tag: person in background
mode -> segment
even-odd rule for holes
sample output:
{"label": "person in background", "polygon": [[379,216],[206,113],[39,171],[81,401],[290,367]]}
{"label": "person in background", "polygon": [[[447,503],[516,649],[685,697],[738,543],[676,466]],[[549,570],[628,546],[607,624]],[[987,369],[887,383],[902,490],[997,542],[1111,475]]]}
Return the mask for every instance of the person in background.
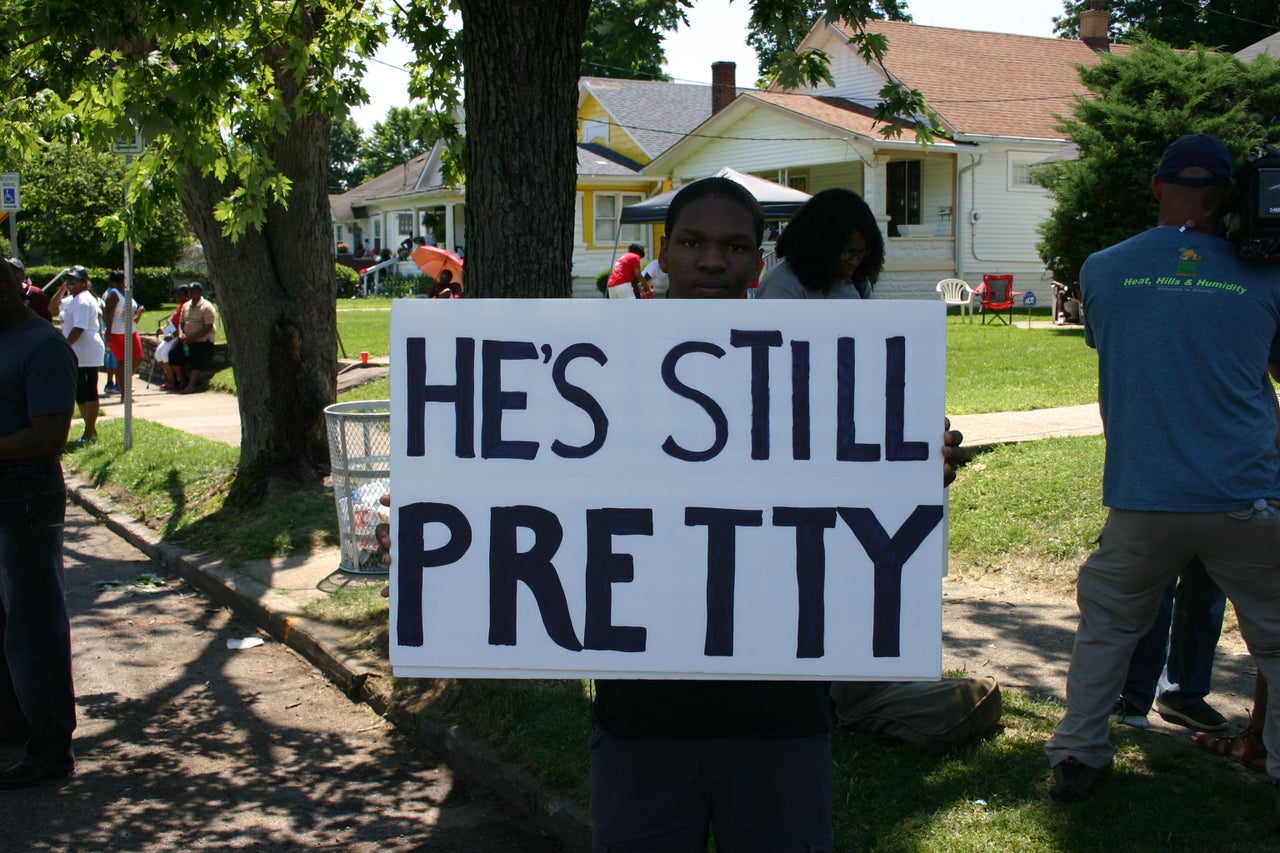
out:
{"label": "person in background", "polygon": [[21,277],[22,299],[24,304],[45,320],[52,322],[52,317],[49,298],[41,289],[34,286],[26,273],[24,263],[16,258],[9,258],[8,261]]}
{"label": "person in background", "polygon": [[77,356],[53,327],[23,303],[18,268],[0,260],[0,740],[26,744],[22,760],[0,772],[0,789],[25,788],[71,775],[74,771],[72,736],[76,723],[69,619],[65,599],[62,551],[66,497],[59,457],[67,438],[79,382]]}
{"label": "person in background", "polygon": [[[884,262],[884,243],[872,211],[862,198],[848,189],[836,188],[816,193],[797,211],[779,237],[776,250],[783,260],[763,277],[754,299],[809,299],[820,298],[867,299]],[[882,737],[895,721],[903,721],[900,730],[914,729],[921,742],[930,740],[922,726],[930,726],[930,732],[970,733],[973,737],[997,725],[1003,707],[997,683],[992,678],[963,677],[934,682],[841,681],[830,684],[830,696],[842,731]],[[986,718],[982,726],[968,729],[964,722],[976,720],[975,707],[981,707]],[[944,419],[944,431],[949,430],[949,422]]]}
{"label": "person in background", "polygon": [[161,330],[163,339],[156,348],[154,358],[161,367],[167,380],[158,387],[165,391],[177,391],[185,384],[184,367],[185,362],[178,336],[182,308],[189,299],[190,289],[189,284],[182,284],[176,289],[177,305]]}
{"label": "person in background", "polygon": [[1219,640],[1225,609],[1225,595],[1207,574],[1201,561],[1196,558],[1164,592],[1155,623],[1139,642],[1130,660],[1125,684],[1111,716],[1117,722],[1138,729],[1149,728],[1147,716],[1153,704],[1164,721],[1202,732],[1226,731],[1227,719],[1206,701],[1211,685],[1215,651]]}
{"label": "person in background", "polygon": [[638,294],[637,290],[641,285],[640,271],[645,249],[640,244],[632,243],[624,254],[617,259],[607,280],[607,292],[610,299],[628,299],[637,298]]}
{"label": "person in background", "polygon": [[[113,270],[108,275],[109,287],[105,295],[104,313],[108,329],[108,347],[116,365],[114,379],[109,375],[105,393],[122,394],[125,359],[125,275],[123,270]],[[143,312],[143,308],[134,300],[129,300],[132,304],[132,362],[135,368],[140,364],[144,356],[140,334],[137,329],[137,322]]]}
{"label": "person in background", "polygon": [[106,348],[101,332],[101,308],[92,291],[92,284],[85,266],[72,266],[65,281],[56,292],[51,304],[59,314],[62,333],[75,353],[78,364],[78,381],[75,397],[84,426],[84,432],[75,444],[88,444],[97,440],[96,422],[100,409],[98,374],[103,364]]}
{"label": "person in background", "polygon": [[187,383],[177,393],[186,394],[199,392],[198,382],[201,375],[208,367],[212,359],[216,334],[217,313],[212,304],[203,297],[203,286],[199,281],[189,284],[190,298],[182,305],[178,330],[179,337],[184,353],[183,365],[187,374]]}
{"label": "person in background", "polygon": [[764,273],[755,297],[761,299],[792,298],[811,298],[868,299],[885,261],[884,241],[874,215],[866,203],[858,194],[844,188],[834,188],[817,193],[803,205],[780,235],[776,247],[776,254],[782,261]]}
{"label": "person in background", "polygon": [[[1272,267],[1242,260],[1219,230],[1232,193],[1232,159],[1223,141],[1205,133],[1180,137],[1165,149],[1150,185],[1158,204],[1157,226],[1088,257],[1080,273],[1086,340],[1098,353],[1099,405],[1106,436],[1102,499],[1109,513],[1096,550],[1081,566],[1076,590],[1080,617],[1067,678],[1067,711],[1044,749],[1054,776],[1052,797],[1068,802],[1086,799],[1111,770],[1115,752],[1109,737],[1108,717],[1122,686],[1134,647],[1153,624],[1165,589],[1195,557],[1236,607],[1242,636],[1269,685],[1280,679],[1280,457],[1277,453],[1276,397],[1266,371],[1280,328],[1280,293]],[[1280,710],[1271,705],[1264,727],[1269,777],[1280,782]]]}
{"label": "person in background", "polygon": [[454,282],[454,275],[451,269],[442,269],[435,284],[431,285],[426,294],[428,298],[458,298],[462,296],[461,287],[459,283]]}
{"label": "person in background", "polygon": [[659,259],[654,259],[643,269],[641,276],[645,286],[653,298],[666,298],[669,285],[668,275],[662,270]]}

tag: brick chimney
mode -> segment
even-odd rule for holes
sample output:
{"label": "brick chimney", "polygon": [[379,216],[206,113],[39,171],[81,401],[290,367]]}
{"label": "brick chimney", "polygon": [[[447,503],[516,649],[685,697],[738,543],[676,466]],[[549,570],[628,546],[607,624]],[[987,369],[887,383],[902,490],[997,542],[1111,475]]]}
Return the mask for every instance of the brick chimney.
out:
{"label": "brick chimney", "polygon": [[727,61],[713,62],[711,67],[712,71],[712,114],[717,113],[734,100],[737,94],[736,89],[736,63]]}
{"label": "brick chimney", "polygon": [[1089,9],[1082,10],[1080,14],[1080,40],[1096,52],[1109,52],[1109,12],[1104,9],[1100,9],[1098,0],[1093,0]]}

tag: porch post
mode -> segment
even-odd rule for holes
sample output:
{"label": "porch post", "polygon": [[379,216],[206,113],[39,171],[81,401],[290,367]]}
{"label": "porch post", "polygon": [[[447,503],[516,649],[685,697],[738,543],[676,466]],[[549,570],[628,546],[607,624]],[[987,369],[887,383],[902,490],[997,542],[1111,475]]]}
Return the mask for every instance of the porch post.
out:
{"label": "porch post", "polygon": [[452,252],[456,244],[455,239],[454,212],[455,205],[451,202],[446,202],[443,207],[444,229],[443,242],[442,247]]}
{"label": "porch post", "polygon": [[887,155],[874,154],[868,166],[863,169],[863,196],[878,222],[885,245],[889,246],[887,227],[889,219],[886,208],[887,202]]}

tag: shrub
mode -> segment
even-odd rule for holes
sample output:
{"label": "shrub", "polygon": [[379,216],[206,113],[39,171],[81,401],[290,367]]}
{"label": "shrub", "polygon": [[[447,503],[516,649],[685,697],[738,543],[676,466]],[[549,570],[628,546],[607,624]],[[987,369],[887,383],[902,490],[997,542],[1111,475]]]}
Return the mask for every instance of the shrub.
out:
{"label": "shrub", "polygon": [[611,274],[611,270],[605,270],[596,277],[596,285],[602,296],[607,296],[607,281]]}
{"label": "shrub", "polygon": [[[166,268],[154,267],[138,267],[133,270],[133,299],[147,310],[156,310],[163,304],[174,302],[175,283],[170,270]],[[63,271],[65,266],[46,266],[27,267],[27,273],[36,287],[42,288]],[[88,272],[96,293],[100,296],[104,294],[107,286],[107,279],[110,269],[89,267]],[[197,277],[184,279],[182,281],[196,280]]]}
{"label": "shrub", "polygon": [[380,295],[396,298],[405,298],[425,294],[433,280],[427,276],[409,276],[396,274],[383,278],[379,290]]}
{"label": "shrub", "polygon": [[337,283],[336,294],[338,298],[350,298],[355,295],[359,286],[359,274],[354,270],[343,264],[336,264],[335,267]]}

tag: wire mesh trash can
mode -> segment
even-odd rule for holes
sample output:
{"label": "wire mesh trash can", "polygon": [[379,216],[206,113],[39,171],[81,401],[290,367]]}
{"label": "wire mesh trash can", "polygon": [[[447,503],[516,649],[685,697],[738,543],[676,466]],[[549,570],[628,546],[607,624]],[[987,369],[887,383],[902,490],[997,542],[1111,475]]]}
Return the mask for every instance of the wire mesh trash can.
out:
{"label": "wire mesh trash can", "polygon": [[388,570],[377,554],[376,525],[388,518],[388,510],[380,504],[379,498],[390,490],[390,400],[373,400],[333,404],[325,409],[331,461],[332,477],[341,548],[340,571],[362,574],[386,574]]}

